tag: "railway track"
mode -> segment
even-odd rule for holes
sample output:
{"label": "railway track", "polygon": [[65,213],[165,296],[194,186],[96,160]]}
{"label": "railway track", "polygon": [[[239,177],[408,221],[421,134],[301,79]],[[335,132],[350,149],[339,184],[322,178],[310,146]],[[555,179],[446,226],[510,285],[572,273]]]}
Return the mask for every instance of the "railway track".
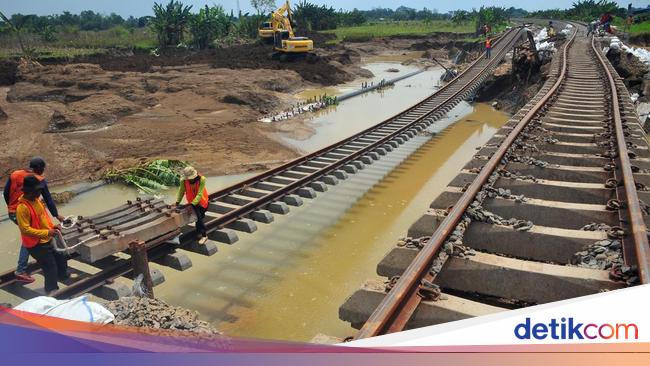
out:
{"label": "railway track", "polygon": [[410,228],[409,233],[377,266],[378,275],[391,279],[387,282],[372,280],[352,295],[340,309],[340,317],[360,329],[355,339],[364,338],[532,305],[562,300],[650,281],[650,258],[646,228],[648,208],[643,202],[650,202],[650,150],[625,86],[593,40],[586,37],[580,25],[556,54],[546,83],[536,96],[502,128],[432,203],[429,211]]}
{"label": "railway track", "polygon": [[[460,102],[471,97],[513,46],[520,40],[522,28],[514,28],[505,32],[494,42],[492,59],[478,58],[454,79],[429,97],[404,111],[346,139],[222,190],[210,194],[209,205],[205,223],[211,240],[232,244],[238,240],[237,231],[252,233],[258,228],[256,222],[272,223],[274,214],[283,215],[289,213],[290,207],[303,205],[303,199],[312,199],[322,192],[372,163],[413,137],[441,118]],[[117,255],[106,256],[102,251],[99,262],[92,264],[101,270],[95,274],[81,273],[81,279],[70,283],[53,296],[59,298],[65,298],[91,291],[111,283],[119,277],[131,275],[130,261]],[[215,245],[197,246],[193,224],[181,228],[179,232],[169,232],[147,242],[150,259],[168,263],[171,255],[179,249],[192,251],[209,256],[216,252]],[[12,270],[0,274],[0,288],[10,288],[16,281]],[[178,258],[171,257],[175,269],[186,269]],[[91,231],[111,231],[110,227],[93,227]],[[29,269],[33,274],[40,271],[36,264],[31,264]],[[153,222],[143,224],[141,229],[145,230],[157,224]],[[114,214],[119,222],[126,221]],[[173,237],[178,237],[177,241],[169,241]],[[114,291],[108,297],[117,296]],[[29,296],[37,295],[32,291]]]}

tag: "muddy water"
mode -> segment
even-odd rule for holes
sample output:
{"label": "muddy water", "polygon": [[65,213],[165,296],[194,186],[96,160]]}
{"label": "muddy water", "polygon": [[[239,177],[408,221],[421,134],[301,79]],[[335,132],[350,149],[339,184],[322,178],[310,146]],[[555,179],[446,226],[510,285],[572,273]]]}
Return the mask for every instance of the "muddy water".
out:
{"label": "muddy water", "polygon": [[[344,101],[337,105],[320,111],[307,120],[304,124],[316,133],[298,136],[278,136],[281,140],[303,152],[314,151],[372,126],[378,122],[388,118],[402,111],[435,92],[440,85],[439,79],[444,70],[440,68],[431,68],[426,71],[398,82],[393,86],[380,91],[373,91]],[[361,82],[372,82],[377,83],[383,79],[389,80],[410,72],[417,71],[419,67],[402,65],[396,62],[370,62],[363,67],[373,72],[374,77],[367,79],[359,79],[335,88],[313,89],[303,91],[298,97],[304,99],[325,94],[330,95],[337,95],[361,88]],[[390,72],[389,69],[397,69],[399,72]]]}
{"label": "muddy water", "polygon": [[219,245],[219,252],[211,258],[190,254],[194,265],[191,270],[180,273],[166,269],[167,281],[155,290],[157,296],[170,302],[198,310],[204,318],[229,335],[262,338],[307,341],[319,332],[341,337],[352,334],[352,329],[337,317],[339,305],[366,279],[374,276],[376,264],[436,196],[471,158],[477,146],[484,144],[507,120],[507,116],[486,105],[475,105],[472,113],[445,129],[445,122],[438,126],[442,131],[432,139],[422,136],[416,137],[386,157],[354,175],[346,182],[332,188],[315,200],[307,200],[303,207],[295,208],[285,217],[277,216],[273,225],[258,224],[259,231],[252,235],[240,234],[240,241],[234,245]]}

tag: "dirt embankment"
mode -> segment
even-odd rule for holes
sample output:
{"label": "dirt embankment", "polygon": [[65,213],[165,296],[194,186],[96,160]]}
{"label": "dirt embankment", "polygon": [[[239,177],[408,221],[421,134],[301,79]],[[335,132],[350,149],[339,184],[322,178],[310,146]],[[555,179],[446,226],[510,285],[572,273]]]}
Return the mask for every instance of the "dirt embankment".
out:
{"label": "dirt embankment", "polygon": [[[4,179],[11,170],[25,165],[32,155],[42,155],[48,163],[48,176],[53,185],[97,179],[106,168],[131,164],[144,159],[163,158],[189,160],[203,173],[208,175],[231,174],[267,168],[297,156],[297,152],[271,137],[279,129],[274,125],[257,122],[260,117],[286,108],[296,102],[294,93],[300,89],[334,85],[373,74],[361,67],[362,60],[378,55],[404,53],[450,43],[448,38],[437,36],[413,39],[395,38],[374,40],[369,42],[326,46],[317,49],[318,58],[310,62],[306,59],[289,62],[272,61],[270,45],[240,45],[197,52],[177,49],[165,51],[158,56],[149,53],[128,51],[112,51],[106,54],[82,57],[71,61],[44,59],[39,64],[11,61],[0,62],[0,95],[0,141],[5,147],[0,154],[0,179]],[[427,49],[427,57],[435,56],[444,59],[454,50],[454,46],[437,50]],[[433,65],[433,61],[423,59],[423,66]]]}
{"label": "dirt embankment", "polygon": [[650,47],[650,33],[642,33],[640,34],[634,35],[629,38],[629,41],[631,45],[648,47],[649,45]]}
{"label": "dirt embankment", "polygon": [[635,93],[639,94],[638,102],[650,102],[650,69],[632,54],[624,52],[620,50],[610,49],[607,53],[607,57],[614,67],[619,75],[623,80],[630,93],[631,94]]}
{"label": "dirt embankment", "polygon": [[[550,65],[551,59],[547,58],[538,63],[533,52],[527,49],[523,48],[511,57],[506,57],[503,64],[496,68],[491,78],[489,78],[479,90],[476,97],[477,101],[482,102],[492,102],[498,108],[508,113],[513,114],[523,107],[541,88],[546,81]],[[558,50],[565,40],[560,39],[555,41],[555,46]]]}

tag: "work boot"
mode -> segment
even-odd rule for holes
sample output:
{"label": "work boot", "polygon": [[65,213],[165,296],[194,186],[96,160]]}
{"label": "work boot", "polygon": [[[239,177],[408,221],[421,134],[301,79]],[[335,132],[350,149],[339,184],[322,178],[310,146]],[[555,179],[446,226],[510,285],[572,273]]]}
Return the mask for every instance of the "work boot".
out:
{"label": "work boot", "polygon": [[34,278],[27,273],[22,273],[14,272],[15,277],[18,282],[27,283],[32,283],[36,280]]}

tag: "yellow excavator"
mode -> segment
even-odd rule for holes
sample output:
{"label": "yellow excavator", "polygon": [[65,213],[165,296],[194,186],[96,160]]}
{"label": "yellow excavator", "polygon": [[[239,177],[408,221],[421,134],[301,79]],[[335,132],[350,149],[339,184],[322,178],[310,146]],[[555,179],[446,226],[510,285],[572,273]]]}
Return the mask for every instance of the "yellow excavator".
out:
{"label": "yellow excavator", "polygon": [[[314,57],[313,52],[313,41],[306,37],[296,37],[293,32],[291,10],[289,1],[287,0],[285,4],[272,13],[271,18],[271,26],[273,33],[273,44],[275,52],[273,58],[278,58],[283,61],[287,60],[293,57],[306,56],[310,56]],[[260,28],[260,36],[262,30]]]}

